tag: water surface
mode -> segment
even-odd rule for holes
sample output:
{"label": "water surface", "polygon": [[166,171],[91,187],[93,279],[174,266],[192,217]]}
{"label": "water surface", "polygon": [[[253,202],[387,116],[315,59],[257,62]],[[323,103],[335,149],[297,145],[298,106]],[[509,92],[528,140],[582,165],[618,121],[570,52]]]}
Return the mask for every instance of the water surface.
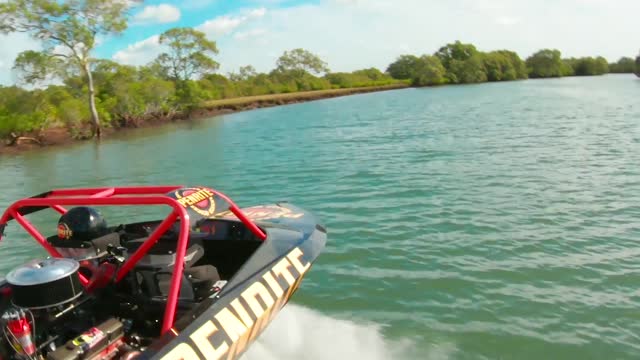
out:
{"label": "water surface", "polygon": [[[253,356],[264,359],[264,352],[311,359],[353,358],[360,353],[369,358],[526,359],[564,359],[637,358],[640,348],[640,137],[640,81],[631,76],[609,76],[401,90],[352,96],[227,115],[199,122],[138,131],[102,142],[0,158],[0,205],[56,187],[167,183],[204,184],[223,190],[243,206],[286,199],[314,211],[325,221],[330,233],[328,245],[292,302],[297,303],[266,335]],[[0,251],[2,274],[39,250],[11,227]],[[111,224],[128,220],[124,213],[106,212]],[[52,215],[32,218],[39,225],[56,219]],[[291,342],[279,350],[274,338]]]}

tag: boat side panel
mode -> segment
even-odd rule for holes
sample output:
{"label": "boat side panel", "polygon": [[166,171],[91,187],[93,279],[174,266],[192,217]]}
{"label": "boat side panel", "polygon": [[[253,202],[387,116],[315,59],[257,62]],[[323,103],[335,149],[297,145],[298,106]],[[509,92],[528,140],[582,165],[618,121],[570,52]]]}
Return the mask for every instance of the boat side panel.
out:
{"label": "boat side panel", "polygon": [[[326,233],[316,230],[261,271],[245,281],[241,286],[235,286],[231,290],[221,294],[219,299],[211,299],[212,305],[183,329],[174,329],[154,346],[144,353],[142,358],[149,358],[166,360],[189,359],[237,359],[266,327],[294,293],[326,242]],[[156,354],[150,354],[155,350]]]}
{"label": "boat side panel", "polygon": [[[307,236],[311,234],[318,226],[325,232],[324,227],[315,215],[290,203],[278,203],[276,204],[260,205],[241,209],[244,214],[251,220],[259,224],[273,224],[283,226],[290,227],[302,232]],[[233,214],[227,213],[224,217],[234,218]]]}

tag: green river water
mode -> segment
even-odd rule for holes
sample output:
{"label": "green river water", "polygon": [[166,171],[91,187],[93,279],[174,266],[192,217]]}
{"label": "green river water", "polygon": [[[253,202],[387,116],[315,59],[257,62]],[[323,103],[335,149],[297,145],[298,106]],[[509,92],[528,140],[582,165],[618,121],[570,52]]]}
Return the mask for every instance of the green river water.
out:
{"label": "green river water", "polygon": [[[3,209],[16,199],[60,187],[143,184],[200,184],[218,188],[243,206],[286,200],[316,212],[328,226],[329,243],[293,300],[244,358],[264,359],[640,359],[640,81],[631,75],[606,76],[401,90],[351,96],[233,114],[191,123],[130,132],[97,144],[88,143],[0,158],[0,205]],[[0,275],[41,251],[11,224],[0,250]],[[110,225],[129,220],[130,209],[124,212],[105,211]],[[45,215],[31,219],[55,232],[55,215]]]}

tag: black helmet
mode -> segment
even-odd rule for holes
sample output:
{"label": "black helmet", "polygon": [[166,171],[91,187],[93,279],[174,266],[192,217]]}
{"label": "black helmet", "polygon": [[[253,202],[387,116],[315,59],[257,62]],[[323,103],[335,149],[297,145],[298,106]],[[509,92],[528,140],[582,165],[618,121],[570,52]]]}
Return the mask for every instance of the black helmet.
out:
{"label": "black helmet", "polygon": [[69,210],[68,212],[61,216],[58,222],[58,236],[60,239],[82,241],[88,241],[104,235],[107,233],[107,224],[101,213],[94,209],[89,207],[76,207]]}

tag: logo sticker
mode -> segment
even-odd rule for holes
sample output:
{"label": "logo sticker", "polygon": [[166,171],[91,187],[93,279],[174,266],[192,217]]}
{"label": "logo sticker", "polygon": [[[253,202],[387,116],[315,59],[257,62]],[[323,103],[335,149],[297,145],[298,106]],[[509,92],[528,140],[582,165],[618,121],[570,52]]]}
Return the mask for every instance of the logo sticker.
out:
{"label": "logo sticker", "polygon": [[69,239],[72,237],[73,233],[66,223],[59,223],[57,229],[58,237],[61,239]]}
{"label": "logo sticker", "polygon": [[216,205],[213,198],[214,194],[210,189],[204,188],[192,188],[190,189],[182,189],[175,192],[176,199],[180,204],[186,208],[188,208],[205,217],[213,215],[215,213]]}

